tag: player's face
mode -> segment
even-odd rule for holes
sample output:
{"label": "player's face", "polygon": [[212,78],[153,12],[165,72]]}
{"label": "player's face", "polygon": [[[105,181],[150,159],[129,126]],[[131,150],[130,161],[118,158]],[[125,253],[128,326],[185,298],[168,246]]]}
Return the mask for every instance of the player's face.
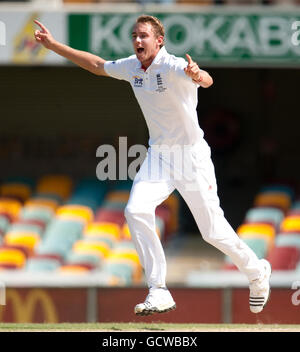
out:
{"label": "player's face", "polygon": [[138,60],[142,63],[143,66],[147,68],[150,65],[160,49],[160,46],[163,42],[163,37],[159,36],[157,37],[153,30],[151,23],[137,23],[134,28],[132,34],[132,41],[134,50]]}

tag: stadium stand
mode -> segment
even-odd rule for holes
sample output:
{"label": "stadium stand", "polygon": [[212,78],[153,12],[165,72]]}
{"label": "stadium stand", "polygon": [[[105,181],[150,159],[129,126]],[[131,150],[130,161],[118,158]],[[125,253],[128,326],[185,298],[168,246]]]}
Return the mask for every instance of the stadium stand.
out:
{"label": "stadium stand", "polygon": [[[41,176],[37,181],[15,180],[5,180],[0,186],[0,270],[10,270],[34,273],[51,272],[60,275],[72,275],[77,274],[84,275],[91,272],[102,272],[108,275],[108,285],[129,285],[141,283],[143,279],[143,270],[131,238],[130,232],[124,216],[124,210],[128,200],[132,181],[108,183],[92,179],[83,179],[76,182],[70,177],[66,175],[49,175]],[[173,194],[161,205],[157,209],[156,215],[157,225],[157,233],[163,243],[178,229],[179,200],[177,194]]]}
{"label": "stadium stand", "polygon": [[[272,266],[273,271],[280,270],[298,270],[300,267],[300,219],[299,200],[295,199],[295,192],[290,186],[279,184],[272,184],[262,188],[255,198],[253,203],[253,207],[247,211],[244,221],[237,229],[238,235],[249,245],[259,258],[265,258],[269,260]],[[228,257],[225,257],[224,270],[236,270],[237,268]]]}

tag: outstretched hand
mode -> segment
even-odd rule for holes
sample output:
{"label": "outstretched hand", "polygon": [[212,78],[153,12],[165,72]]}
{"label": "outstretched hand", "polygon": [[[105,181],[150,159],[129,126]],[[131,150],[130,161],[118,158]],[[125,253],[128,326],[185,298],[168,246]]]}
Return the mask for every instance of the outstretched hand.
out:
{"label": "outstretched hand", "polygon": [[42,44],[45,47],[49,49],[53,43],[54,42],[54,38],[52,36],[50,32],[43,24],[36,20],[34,20],[34,24],[35,22],[40,28],[40,30],[35,30],[34,35],[37,42]]}
{"label": "outstretched hand", "polygon": [[203,78],[201,72],[201,71],[197,63],[193,61],[190,55],[186,54],[186,57],[188,61],[188,65],[187,66],[184,70],[187,76],[191,77],[194,81],[198,83],[202,82]]}

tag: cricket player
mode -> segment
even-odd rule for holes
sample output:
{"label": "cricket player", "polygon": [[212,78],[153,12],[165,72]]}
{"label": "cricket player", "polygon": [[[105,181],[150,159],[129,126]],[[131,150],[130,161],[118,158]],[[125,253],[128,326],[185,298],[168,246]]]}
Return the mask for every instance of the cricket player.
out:
{"label": "cricket player", "polygon": [[[248,278],[250,291],[249,300],[250,310],[254,313],[261,312],[266,304],[270,293],[269,281],[271,274],[271,265],[264,259],[259,260],[255,254],[238,236],[226,220],[219,201],[214,169],[209,147],[204,139],[204,135],[199,125],[196,111],[199,87],[208,88],[214,83],[209,73],[200,69],[197,63],[186,53],[186,60],[169,54],[165,48],[163,24],[153,16],[143,15],[138,17],[132,31],[132,43],[135,55],[114,61],[109,61],[90,53],[74,49],[55,40],[49,31],[42,23],[34,21],[41,28],[35,31],[36,41],[81,67],[99,76],[107,76],[129,82],[144,115],[149,132],[149,146],[148,153],[134,180],[125,214],[134,243],[144,270],[149,292],[144,302],[136,305],[134,309],[135,314],[142,315],[167,312],[177,307],[166,285],[166,259],[160,240],[156,233],[155,218],[155,210],[175,189],[179,191],[192,213],[203,237],[206,241],[230,257],[233,262]],[[184,150],[183,157],[185,164],[192,167],[178,167],[172,158],[167,158],[161,151],[162,146],[172,148],[177,145]]]}

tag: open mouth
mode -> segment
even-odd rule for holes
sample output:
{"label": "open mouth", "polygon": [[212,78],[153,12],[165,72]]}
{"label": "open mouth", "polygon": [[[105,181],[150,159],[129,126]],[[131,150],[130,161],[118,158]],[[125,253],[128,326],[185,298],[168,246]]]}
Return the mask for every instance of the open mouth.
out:
{"label": "open mouth", "polygon": [[144,48],[137,48],[137,52],[140,53],[142,53],[144,50]]}

